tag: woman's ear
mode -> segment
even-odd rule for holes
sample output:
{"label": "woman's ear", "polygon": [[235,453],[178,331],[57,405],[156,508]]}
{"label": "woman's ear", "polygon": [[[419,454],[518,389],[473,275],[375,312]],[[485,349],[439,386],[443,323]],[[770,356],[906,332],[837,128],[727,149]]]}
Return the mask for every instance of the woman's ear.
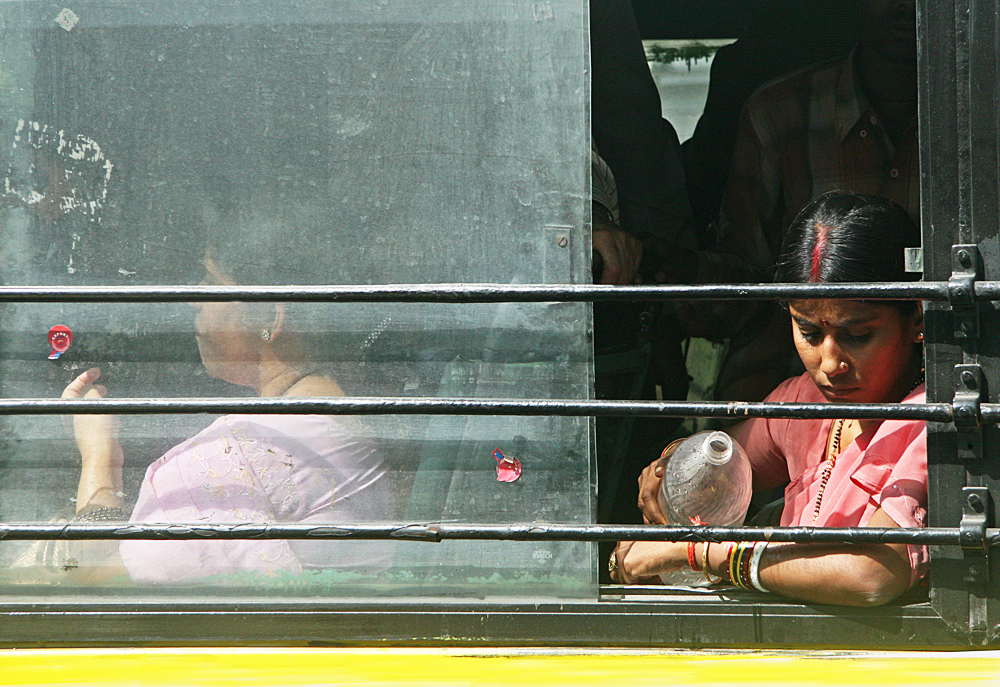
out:
{"label": "woman's ear", "polygon": [[913,315],[913,337],[915,343],[924,343],[924,327],[923,306],[923,302],[918,302]]}
{"label": "woman's ear", "polygon": [[285,303],[276,303],[274,306],[273,319],[267,328],[271,334],[270,339],[272,343],[276,339],[280,336],[283,331],[286,312]]}

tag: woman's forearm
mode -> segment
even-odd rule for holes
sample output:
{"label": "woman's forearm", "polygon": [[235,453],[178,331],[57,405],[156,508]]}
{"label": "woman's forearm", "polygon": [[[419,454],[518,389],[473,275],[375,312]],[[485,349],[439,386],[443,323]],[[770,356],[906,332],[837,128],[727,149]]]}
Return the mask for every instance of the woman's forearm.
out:
{"label": "woman's forearm", "polygon": [[811,545],[785,544],[765,551],[760,573],[762,585],[789,596],[809,601],[857,606],[876,606],[891,602],[910,587],[911,572],[906,545],[868,544],[836,548],[832,545],[818,551]]}
{"label": "woman's forearm", "polygon": [[123,454],[121,446],[117,440],[111,440],[98,451],[80,451],[83,456],[81,474],[77,494],[77,513],[89,506],[121,507],[122,503],[122,495],[123,480],[122,476]]}
{"label": "woman's forearm", "polygon": [[[906,545],[876,545],[802,544],[780,543],[767,545],[759,561],[759,580],[764,589],[783,596],[817,603],[856,606],[876,606],[892,601],[910,587],[910,566]],[[711,544],[709,550],[709,570],[714,574],[728,578],[728,544]]]}
{"label": "woman's forearm", "polygon": [[[75,415],[73,419],[74,437],[82,459],[80,479],[77,494],[77,514],[89,506],[104,507],[120,507],[122,503],[122,467],[124,460],[122,448],[118,438],[118,422],[116,416],[104,415]],[[101,376],[100,368],[91,368],[80,374],[66,386],[62,394],[63,399],[102,399],[107,393],[107,389],[96,382]]]}

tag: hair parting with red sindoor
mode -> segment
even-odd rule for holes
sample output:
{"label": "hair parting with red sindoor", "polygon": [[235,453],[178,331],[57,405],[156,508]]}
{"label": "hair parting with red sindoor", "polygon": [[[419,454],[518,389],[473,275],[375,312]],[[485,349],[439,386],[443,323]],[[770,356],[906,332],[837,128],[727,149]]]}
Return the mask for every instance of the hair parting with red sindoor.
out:
{"label": "hair parting with red sindoor", "polygon": [[[904,248],[920,246],[920,231],[902,207],[884,198],[832,190],[807,204],[793,222],[785,238],[776,268],[774,281],[778,283],[834,283],[908,281],[919,279],[921,275],[906,272]],[[913,306],[901,301],[900,306]]]}

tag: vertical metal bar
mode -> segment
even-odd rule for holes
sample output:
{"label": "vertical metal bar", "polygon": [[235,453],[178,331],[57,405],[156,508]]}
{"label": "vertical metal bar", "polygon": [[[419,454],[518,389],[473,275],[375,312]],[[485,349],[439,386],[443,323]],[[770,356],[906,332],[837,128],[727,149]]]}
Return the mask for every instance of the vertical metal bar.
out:
{"label": "vertical metal bar", "polygon": [[955,0],[955,32],[956,126],[956,147],[958,171],[958,226],[959,234],[955,243],[972,243],[972,146],[970,123],[972,97],[970,78],[972,68],[970,62],[972,28],[969,21],[973,0]]}
{"label": "vertical metal bar", "polygon": [[[998,25],[996,0],[970,0],[967,18],[968,42],[968,84],[961,89],[968,91],[968,135],[960,138],[968,143],[970,162],[968,184],[969,210],[969,241],[977,245],[981,255],[997,255],[997,227],[1000,211],[997,182],[1000,177],[1000,159],[997,142],[998,130],[998,71],[997,67]],[[988,643],[1000,618],[1000,594],[987,583],[990,576],[1000,573],[996,556],[991,558],[985,550],[980,562],[984,569],[982,578],[969,583],[969,620],[970,641],[977,644]],[[979,439],[979,459],[968,464],[966,478],[967,490],[982,491],[978,496],[984,503],[985,526],[991,526],[994,515],[989,505],[1000,489],[1000,481],[995,458],[998,447],[996,427],[984,427],[972,439]],[[979,400],[987,402],[1000,372],[996,347],[1000,332],[992,316],[978,321],[978,336],[962,344],[964,364],[976,366],[983,371]],[[977,257],[977,279],[989,278],[988,270],[996,271],[996,260],[984,261]],[[977,319],[987,306],[977,302],[974,312]],[[960,450],[969,444],[959,443]],[[966,440],[960,432],[959,441]],[[970,563],[968,571],[977,566]],[[967,516],[970,506],[965,507]]]}
{"label": "vertical metal bar", "polygon": [[[965,33],[961,17],[970,0],[918,0],[918,46],[919,130],[921,170],[921,215],[925,280],[947,280],[952,274],[952,246],[960,242],[960,208],[967,207],[960,180],[960,168],[967,177],[968,169],[960,163],[959,44]],[[928,423],[929,524],[934,527],[957,526],[962,518],[962,506],[956,495],[965,485],[965,466],[957,454],[957,433],[950,423]],[[954,400],[954,366],[964,362],[961,349],[955,342],[952,314],[948,304],[925,302],[925,357],[928,400]],[[952,628],[966,636],[969,628],[969,597],[963,577],[964,561],[959,547],[931,546],[931,600],[936,611]]]}
{"label": "vertical metal bar", "polygon": [[960,526],[962,542],[961,547],[967,563],[965,581],[968,587],[970,596],[969,611],[969,637],[972,644],[987,644],[989,638],[988,613],[989,552],[986,543],[986,530],[992,514],[990,493],[986,487],[965,487],[963,491],[963,514]]}
{"label": "vertical metal bar", "polygon": [[[992,401],[1000,369],[1000,329],[991,317],[979,317],[985,306],[964,299],[966,282],[993,278],[998,268],[997,224],[1000,217],[997,185],[1000,150],[997,145],[998,49],[997,0],[923,0],[919,3],[920,59],[920,119],[925,279],[950,279],[950,304],[930,304],[926,309],[926,356],[929,400],[952,397],[959,406],[972,413],[976,405]],[[974,495],[983,504],[996,497],[1000,476],[994,457],[998,449],[996,429],[967,423],[956,413],[954,424],[928,424],[929,509],[931,526],[989,527],[994,514],[988,509],[976,513],[969,500]],[[991,641],[1000,609],[998,592],[983,581],[998,574],[996,557],[953,547],[932,547],[932,603],[942,618],[976,644]]]}

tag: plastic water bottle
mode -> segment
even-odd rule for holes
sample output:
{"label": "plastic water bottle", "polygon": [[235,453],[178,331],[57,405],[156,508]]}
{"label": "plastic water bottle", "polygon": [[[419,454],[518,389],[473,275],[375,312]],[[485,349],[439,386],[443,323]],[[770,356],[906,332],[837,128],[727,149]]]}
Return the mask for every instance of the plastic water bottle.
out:
{"label": "plastic water bottle", "polygon": [[[659,506],[671,524],[679,525],[700,524],[718,526],[738,526],[743,523],[751,497],[752,483],[751,467],[745,451],[738,443],[725,433],[717,431],[704,431],[674,442],[663,451],[661,457],[667,460],[660,489],[657,495]],[[686,566],[678,571],[660,576],[665,585],[707,586],[705,575]]]}

